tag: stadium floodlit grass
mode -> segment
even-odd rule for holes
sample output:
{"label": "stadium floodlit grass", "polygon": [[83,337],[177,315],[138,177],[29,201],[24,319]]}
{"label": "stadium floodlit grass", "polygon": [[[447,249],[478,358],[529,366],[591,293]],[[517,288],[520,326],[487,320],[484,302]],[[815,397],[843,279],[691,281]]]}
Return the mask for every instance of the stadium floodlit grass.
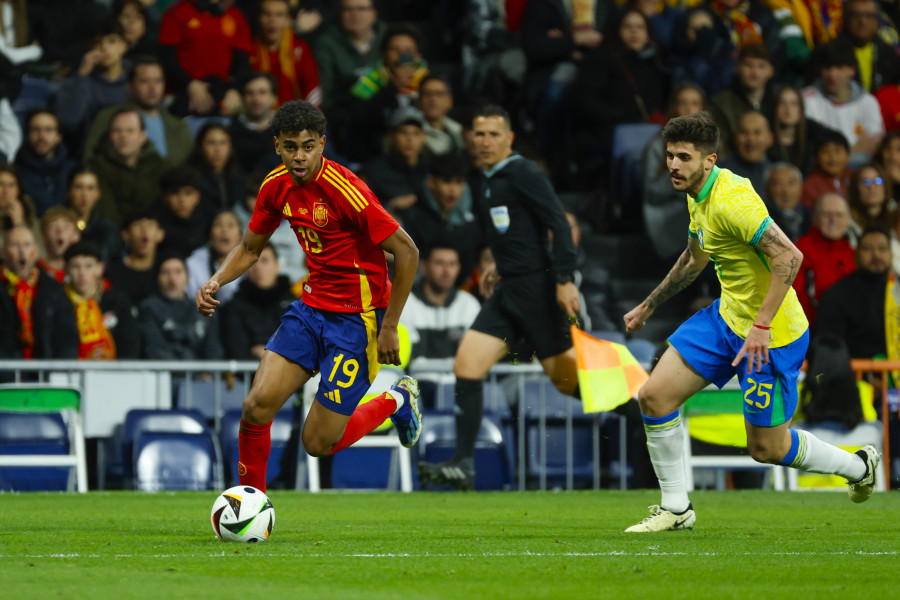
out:
{"label": "stadium floodlit grass", "polygon": [[625,535],[622,530],[647,515],[646,507],[657,501],[658,492],[392,493],[307,493],[271,491],[277,517],[272,539],[260,544],[223,543],[214,537],[208,514],[216,493],[168,493],[100,492],[83,495],[49,494],[0,495],[0,597],[7,598],[361,598],[692,598],[884,599],[896,596],[900,569],[900,493],[875,494],[866,504],[853,505],[844,493],[698,492],[692,496],[698,519],[695,531]]}

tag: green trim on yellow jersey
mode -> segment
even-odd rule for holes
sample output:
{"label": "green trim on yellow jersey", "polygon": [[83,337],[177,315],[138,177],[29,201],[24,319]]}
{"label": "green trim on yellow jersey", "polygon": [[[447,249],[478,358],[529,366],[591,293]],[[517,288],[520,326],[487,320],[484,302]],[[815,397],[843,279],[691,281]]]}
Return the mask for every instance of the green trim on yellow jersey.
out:
{"label": "green trim on yellow jersey", "polygon": [[697,198],[693,200],[696,203],[700,203],[708,197],[715,182],[719,174],[720,170],[719,166],[714,165],[706,181],[698,194]]}

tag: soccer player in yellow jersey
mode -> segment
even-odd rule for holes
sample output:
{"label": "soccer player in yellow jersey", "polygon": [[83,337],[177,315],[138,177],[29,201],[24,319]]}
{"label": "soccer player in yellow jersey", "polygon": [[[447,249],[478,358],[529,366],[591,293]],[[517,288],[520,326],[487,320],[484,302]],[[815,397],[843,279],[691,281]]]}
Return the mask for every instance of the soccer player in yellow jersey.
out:
{"label": "soccer player in yellow jersey", "polygon": [[691,283],[712,258],[722,290],[722,297],[690,318],[669,338],[669,346],[638,395],[651,459],[663,493],[660,505],[651,507],[651,515],[625,531],[648,532],[693,528],[696,518],[686,490],[683,456],[683,435],[679,407],[690,397],[711,383],[721,387],[737,374],[743,392],[745,424],[750,454],[757,462],[778,464],[818,473],[837,474],[848,479],[850,497],[855,503],[868,499],[874,487],[876,467],[881,457],[872,445],[853,454],[825,443],[807,432],[789,428],[798,399],[797,378],[809,344],[808,323],[791,285],[801,264],[802,254],[767,214],[765,206],[748,180],[716,166],[719,131],[709,114],[704,112],[671,120],[663,130],[667,164],[674,189],[686,192],[690,216],[688,245],[667,276],[647,298],[624,316],[627,331],[638,331],[659,305]]}

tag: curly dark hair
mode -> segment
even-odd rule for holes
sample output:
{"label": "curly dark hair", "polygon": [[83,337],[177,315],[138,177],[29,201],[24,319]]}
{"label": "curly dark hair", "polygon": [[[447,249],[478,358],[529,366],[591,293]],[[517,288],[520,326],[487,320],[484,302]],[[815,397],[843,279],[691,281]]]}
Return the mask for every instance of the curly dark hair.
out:
{"label": "curly dark hair", "polygon": [[283,103],[276,112],[271,122],[270,127],[276,136],[286,133],[297,133],[303,131],[314,132],[320,136],[324,135],[326,127],[326,119],[323,113],[311,103],[303,100],[296,100]]}
{"label": "curly dark hair", "polygon": [[691,144],[705,156],[716,152],[719,144],[720,136],[718,127],[709,112],[702,111],[696,114],[679,117],[670,120],[664,127],[662,131],[662,137],[665,144],[682,142]]}

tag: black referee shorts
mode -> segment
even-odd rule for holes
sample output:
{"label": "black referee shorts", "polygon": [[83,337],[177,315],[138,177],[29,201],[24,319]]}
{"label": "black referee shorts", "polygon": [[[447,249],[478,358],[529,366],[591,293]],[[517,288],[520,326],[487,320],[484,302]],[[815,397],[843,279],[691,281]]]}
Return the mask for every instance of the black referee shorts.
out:
{"label": "black referee shorts", "polygon": [[534,354],[541,360],[563,353],[573,346],[570,331],[570,323],[568,317],[556,302],[556,282],[552,275],[534,274],[503,277],[496,287],[493,295],[486,301],[470,329],[505,340],[511,350],[527,361]]}

